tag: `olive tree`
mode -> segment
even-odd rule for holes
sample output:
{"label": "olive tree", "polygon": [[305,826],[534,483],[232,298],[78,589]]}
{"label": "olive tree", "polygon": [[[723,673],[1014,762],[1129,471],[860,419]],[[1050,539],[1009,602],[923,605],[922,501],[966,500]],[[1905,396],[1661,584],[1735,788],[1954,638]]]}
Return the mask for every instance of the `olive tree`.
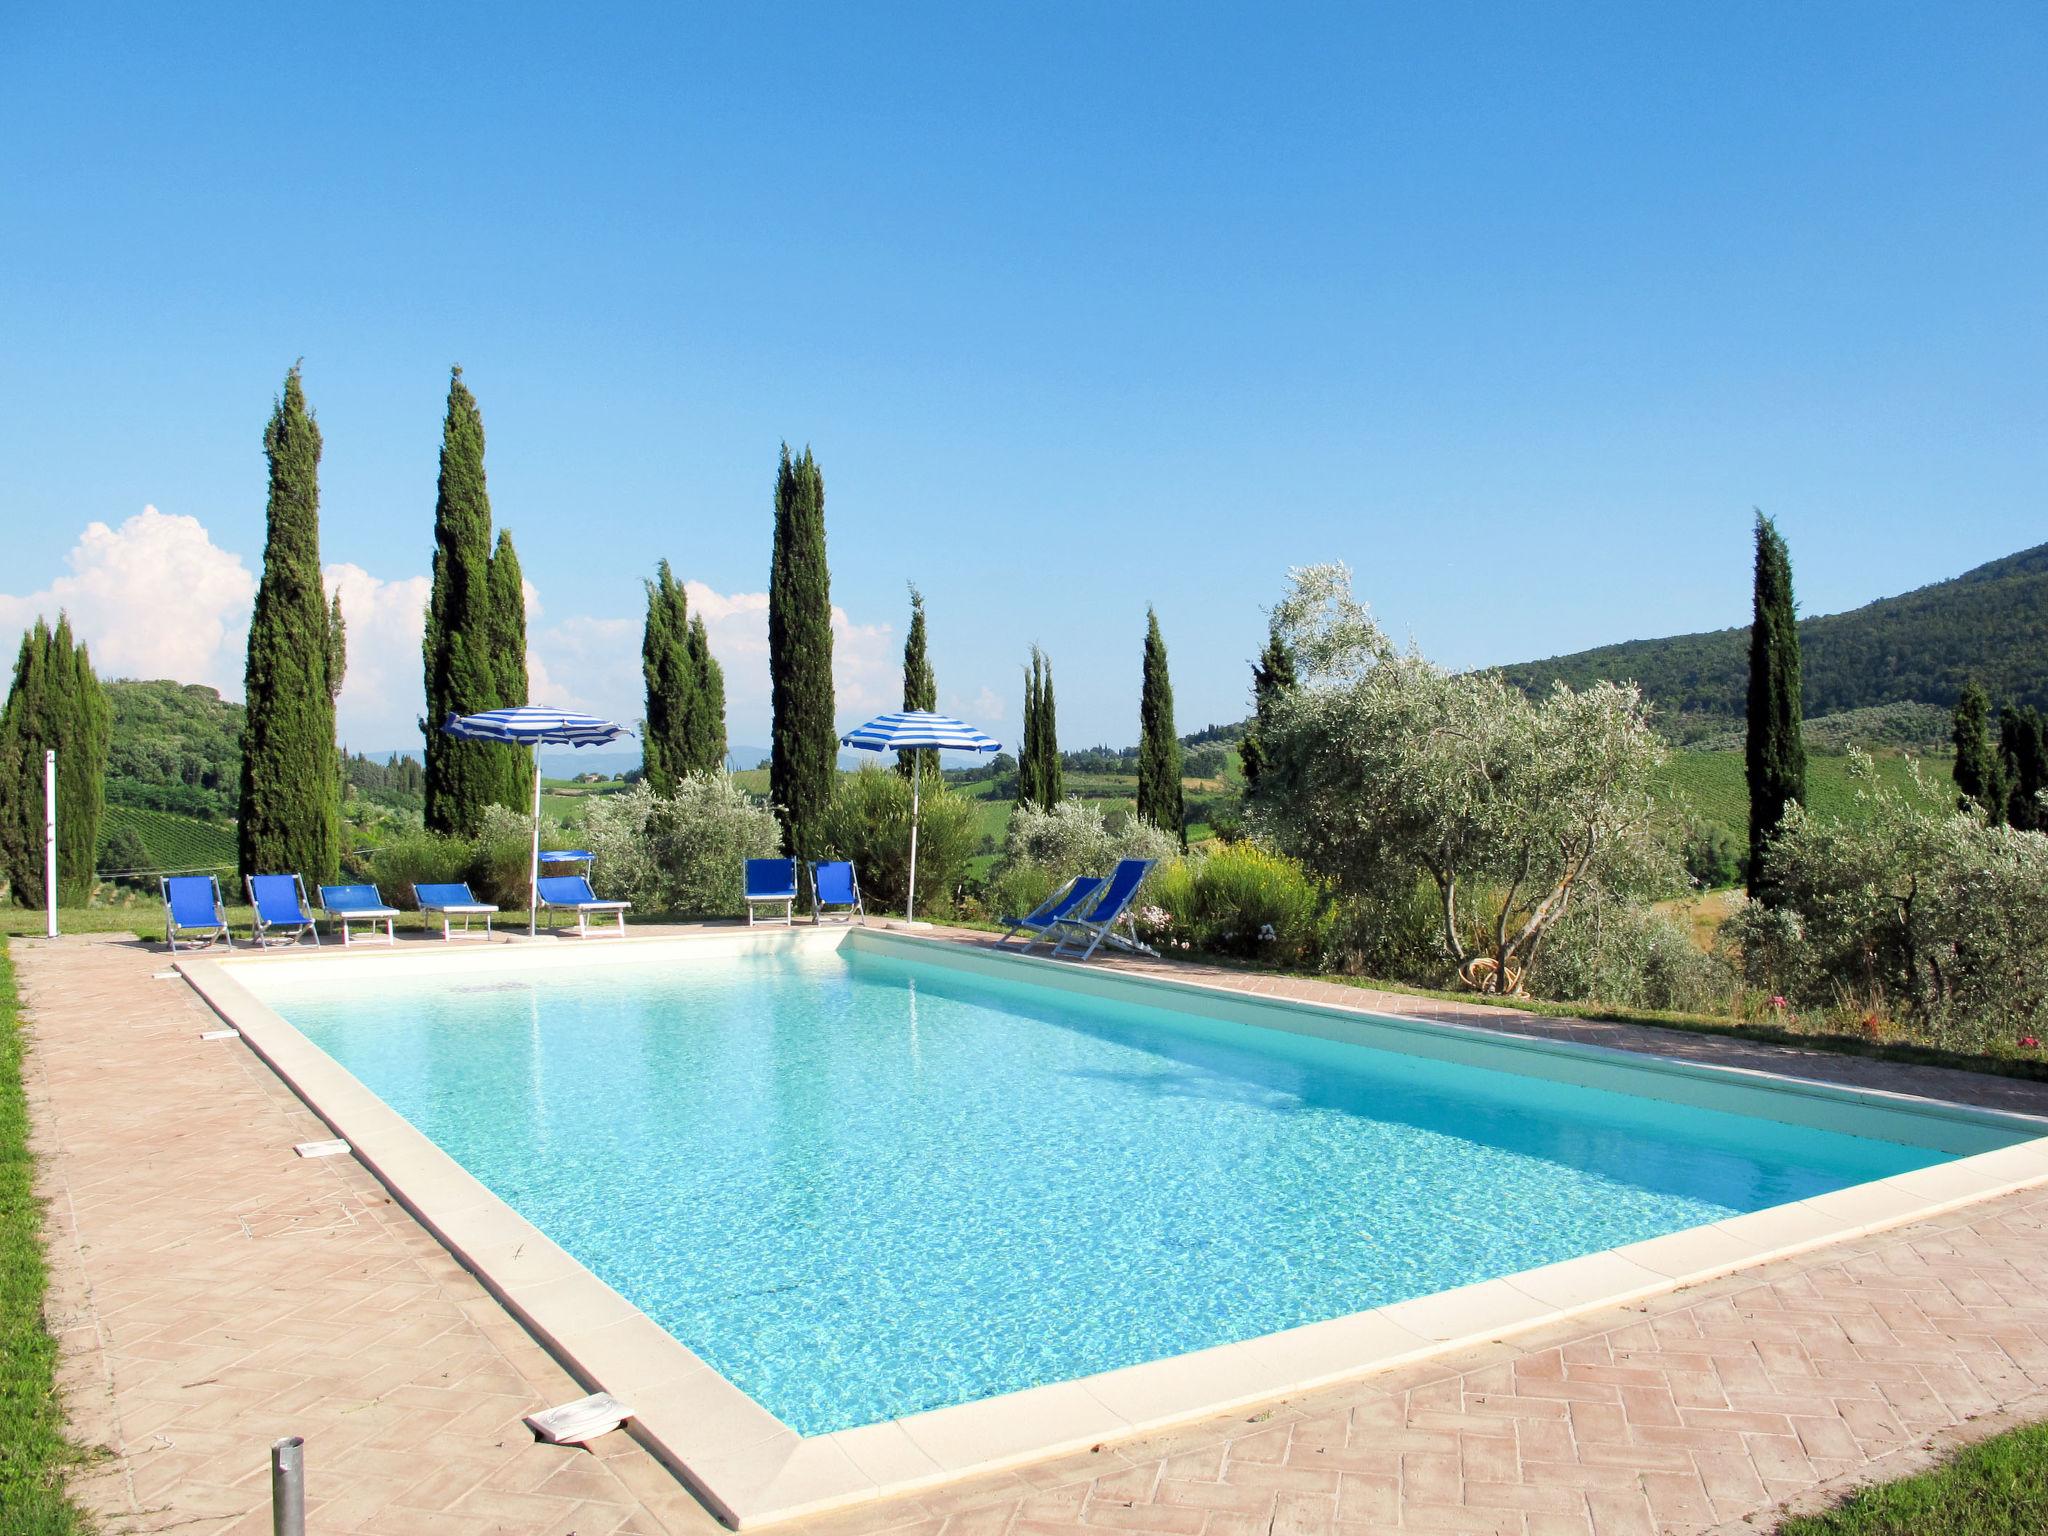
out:
{"label": "olive tree", "polygon": [[1402,899],[1421,875],[1435,888],[1443,948],[1466,982],[1482,990],[1517,991],[1535,963],[1546,934],[1569,909],[1575,893],[1602,879],[1637,879],[1654,861],[1649,779],[1661,755],[1638,690],[1604,683],[1580,692],[1561,685],[1539,702],[1490,673],[1452,673],[1394,645],[1352,592],[1348,568],[1325,564],[1293,571],[1290,592],[1273,613],[1274,631],[1296,660],[1297,685],[1276,701],[1262,732],[1265,757],[1257,813],[1267,835],[1347,893],[1366,900]]}

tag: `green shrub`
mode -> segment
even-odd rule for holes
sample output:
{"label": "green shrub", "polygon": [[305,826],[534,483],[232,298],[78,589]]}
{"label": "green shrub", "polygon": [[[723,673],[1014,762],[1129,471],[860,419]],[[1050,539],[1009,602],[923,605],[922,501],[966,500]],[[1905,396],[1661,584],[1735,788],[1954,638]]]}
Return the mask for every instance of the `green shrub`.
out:
{"label": "green shrub", "polygon": [[736,916],[744,912],[743,864],[747,858],[774,856],[780,849],[780,828],[771,810],[748,795],[727,772],[684,775],[670,795],[660,796],[643,780],[622,792],[592,798],[586,819],[583,842],[596,856],[594,879],[606,896],[632,901],[638,911],[690,916]]}
{"label": "green shrub", "polygon": [[533,826],[531,816],[494,804],[486,807],[477,838],[471,844],[471,855],[466,876],[479,899],[522,911],[529,905]]}
{"label": "green shrub", "polygon": [[1531,984],[1538,996],[1561,1001],[1595,1001],[1612,1006],[1675,1012],[1724,1012],[1732,1009],[1741,978],[1728,959],[1700,950],[1681,923],[1664,913],[1595,888],[1578,901],[1554,924]]}
{"label": "green shrub", "polygon": [[1687,876],[1701,889],[1714,889],[1733,885],[1741,878],[1746,849],[1731,829],[1718,822],[1696,819],[1686,830],[1681,841],[1680,853]]}
{"label": "green shrub", "polygon": [[[903,912],[909,883],[909,847],[912,799],[910,779],[894,771],[868,765],[853,775],[840,775],[821,827],[828,851],[855,864],[865,904],[873,911]],[[974,802],[947,789],[942,780],[927,777],[919,793],[917,887],[918,911],[929,915],[949,915],[954,909],[965,868],[978,849]]]}
{"label": "green shrub", "polygon": [[1178,860],[1155,874],[1140,919],[1141,927],[1175,948],[1264,960],[1287,966],[1320,966],[1325,962],[1335,925],[1330,893],[1296,861],[1251,842],[1237,842],[1208,853]]}
{"label": "green shrub", "polygon": [[413,829],[370,851],[368,873],[389,905],[404,910],[416,910],[413,885],[462,881],[469,878],[476,851],[471,843],[463,838]]}

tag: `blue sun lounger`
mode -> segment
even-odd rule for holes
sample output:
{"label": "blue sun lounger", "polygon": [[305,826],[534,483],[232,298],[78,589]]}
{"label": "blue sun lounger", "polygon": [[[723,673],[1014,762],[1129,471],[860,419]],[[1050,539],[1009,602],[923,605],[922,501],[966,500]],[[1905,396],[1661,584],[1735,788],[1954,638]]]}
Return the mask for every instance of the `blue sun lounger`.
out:
{"label": "blue sun lounger", "polygon": [[161,876],[160,887],[165,907],[166,941],[173,953],[178,951],[180,934],[186,935],[186,948],[205,948],[217,942],[233,947],[217,876],[211,875]]}
{"label": "blue sun lounger", "polygon": [[377,926],[382,925],[384,943],[395,943],[395,920],[399,910],[385,904],[374,884],[319,886],[320,904],[332,923],[339,927],[346,948],[352,943],[352,923],[368,923],[371,938],[375,938]]}
{"label": "blue sun lounger", "polygon": [[[501,911],[497,906],[479,901],[465,882],[416,884],[413,888],[424,928],[430,913],[440,915],[444,940],[472,939],[487,940],[491,937],[491,920]],[[484,918],[484,930],[479,934],[470,927],[470,920],[478,915]],[[459,930],[451,926],[452,918],[460,918],[463,922]]]}
{"label": "blue sun lounger", "polygon": [[814,926],[822,923],[825,907],[841,908],[833,916],[850,923],[855,922],[865,925],[864,909],[853,864],[847,861],[816,861],[809,864],[813,885],[813,916]]}
{"label": "blue sun lounger", "polygon": [[259,947],[292,945],[309,936],[316,947],[321,944],[313,916],[308,909],[303,882],[298,874],[248,875],[246,882],[253,910],[252,939]]}
{"label": "blue sun lounger", "polygon": [[[1104,941],[1124,950],[1157,958],[1157,952],[1138,939],[1129,910],[1144,880],[1157,861],[1138,859],[1122,859],[1106,882],[1100,897],[1085,914],[1065,916],[1054,924],[1059,936],[1052,951],[1054,955],[1071,954],[1082,960],[1090,958]],[[1113,931],[1120,921],[1129,930],[1127,935]]]}
{"label": "blue sun lounger", "polygon": [[1085,876],[1076,878],[1059,887],[1034,909],[1020,917],[1006,916],[1000,919],[1007,930],[996,942],[997,946],[1005,945],[1020,933],[1028,934],[1023,948],[1028,949],[1040,939],[1051,934],[1059,920],[1071,914],[1103,886],[1102,877]]}
{"label": "blue sun lounger", "polygon": [[783,923],[793,925],[793,906],[798,897],[797,862],[794,858],[750,858],[745,861],[744,890],[749,926],[756,923],[755,909],[757,904],[782,905],[784,909]]}
{"label": "blue sun lounger", "polygon": [[578,937],[590,937],[589,919],[593,915],[616,917],[618,935],[623,937],[626,933],[624,918],[630,902],[602,900],[596,896],[586,876],[576,875],[540,877],[536,889],[540,907],[545,910],[573,911],[576,915]]}

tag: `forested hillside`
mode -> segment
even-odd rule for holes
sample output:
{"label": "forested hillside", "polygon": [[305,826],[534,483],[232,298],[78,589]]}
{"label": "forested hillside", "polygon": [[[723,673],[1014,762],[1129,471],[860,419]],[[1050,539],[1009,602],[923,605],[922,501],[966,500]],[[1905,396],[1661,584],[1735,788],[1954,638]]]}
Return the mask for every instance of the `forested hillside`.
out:
{"label": "forested hillside", "polygon": [[[1976,568],[1958,577],[1848,611],[1800,621],[1804,710],[1810,717],[1908,701],[1950,709],[1968,680],[1981,680],[1994,700],[2048,707],[2048,543]],[[1637,682],[1663,711],[1689,719],[1697,731],[1740,718],[1746,695],[1748,630],[1744,627],[1622,644],[1502,668],[1509,681],[1530,692],[1546,690],[1555,678],[1580,687],[1602,679]]]}
{"label": "forested hillside", "polygon": [[112,709],[112,731],[106,782],[108,805],[169,812],[206,820],[227,822],[235,816],[239,794],[239,742],[243,718],[243,707],[223,700],[213,688],[164,680],[118,680],[104,684]]}

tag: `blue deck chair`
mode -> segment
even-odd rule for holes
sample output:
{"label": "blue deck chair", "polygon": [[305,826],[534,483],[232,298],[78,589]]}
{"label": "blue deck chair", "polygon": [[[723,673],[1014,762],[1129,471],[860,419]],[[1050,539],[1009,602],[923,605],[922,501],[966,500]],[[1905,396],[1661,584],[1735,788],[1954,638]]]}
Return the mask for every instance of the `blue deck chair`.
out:
{"label": "blue deck chair", "polygon": [[749,926],[756,923],[756,904],[780,905],[784,907],[784,923],[793,926],[793,906],[798,897],[797,878],[797,861],[793,858],[750,858],[745,861],[745,896]]}
{"label": "blue deck chair", "polygon": [[[630,902],[602,900],[596,896],[585,875],[539,877],[536,888],[539,904],[543,910],[572,911],[576,914],[578,937],[590,937],[589,919],[592,915],[616,917],[616,934],[625,936],[625,914],[630,906]],[[599,934],[606,931],[600,926]]]}
{"label": "blue deck chair", "polygon": [[[1141,885],[1157,861],[1129,858],[1121,860],[1105,883],[1102,894],[1084,914],[1065,916],[1054,924],[1059,936],[1052,950],[1053,955],[1070,954],[1082,960],[1090,958],[1105,941],[1115,947],[1157,958],[1157,953],[1139,940],[1128,911]],[[1129,931],[1127,935],[1113,931],[1120,920]]]}
{"label": "blue deck chair", "polygon": [[821,924],[826,906],[842,909],[834,914],[836,918],[865,925],[864,909],[853,864],[847,861],[813,861],[809,865],[813,886],[813,926]]}
{"label": "blue deck chair", "polygon": [[216,942],[233,947],[217,876],[212,875],[160,876],[160,886],[166,914],[166,943],[176,953],[180,934],[186,935],[186,948],[205,948]]}
{"label": "blue deck chair", "polygon": [[377,927],[382,924],[384,943],[395,943],[395,920],[399,910],[386,905],[374,884],[345,884],[319,886],[320,904],[332,923],[340,928],[345,948],[352,943],[352,923],[367,923],[371,939],[375,939]]}
{"label": "blue deck chair", "polygon": [[1070,915],[1101,888],[1104,883],[1102,877],[1086,876],[1077,878],[1059,887],[1033,910],[1020,917],[1005,916],[999,920],[1008,929],[996,942],[997,946],[1005,945],[1020,933],[1028,934],[1024,947],[1028,949],[1041,938],[1051,934],[1059,920]]}
{"label": "blue deck chair", "polygon": [[[426,927],[429,914],[438,914],[441,920],[444,940],[473,939],[488,940],[491,935],[491,921],[501,911],[497,906],[479,901],[465,882],[418,884],[413,886],[416,901],[422,917],[422,928]],[[484,931],[479,934],[470,927],[470,920],[479,916],[484,918]],[[450,921],[456,918],[462,919],[460,930],[453,928]]]}
{"label": "blue deck chair", "polygon": [[306,899],[303,881],[298,874],[248,875],[246,882],[253,910],[252,937],[257,946],[292,945],[309,936],[317,948],[321,941]]}

